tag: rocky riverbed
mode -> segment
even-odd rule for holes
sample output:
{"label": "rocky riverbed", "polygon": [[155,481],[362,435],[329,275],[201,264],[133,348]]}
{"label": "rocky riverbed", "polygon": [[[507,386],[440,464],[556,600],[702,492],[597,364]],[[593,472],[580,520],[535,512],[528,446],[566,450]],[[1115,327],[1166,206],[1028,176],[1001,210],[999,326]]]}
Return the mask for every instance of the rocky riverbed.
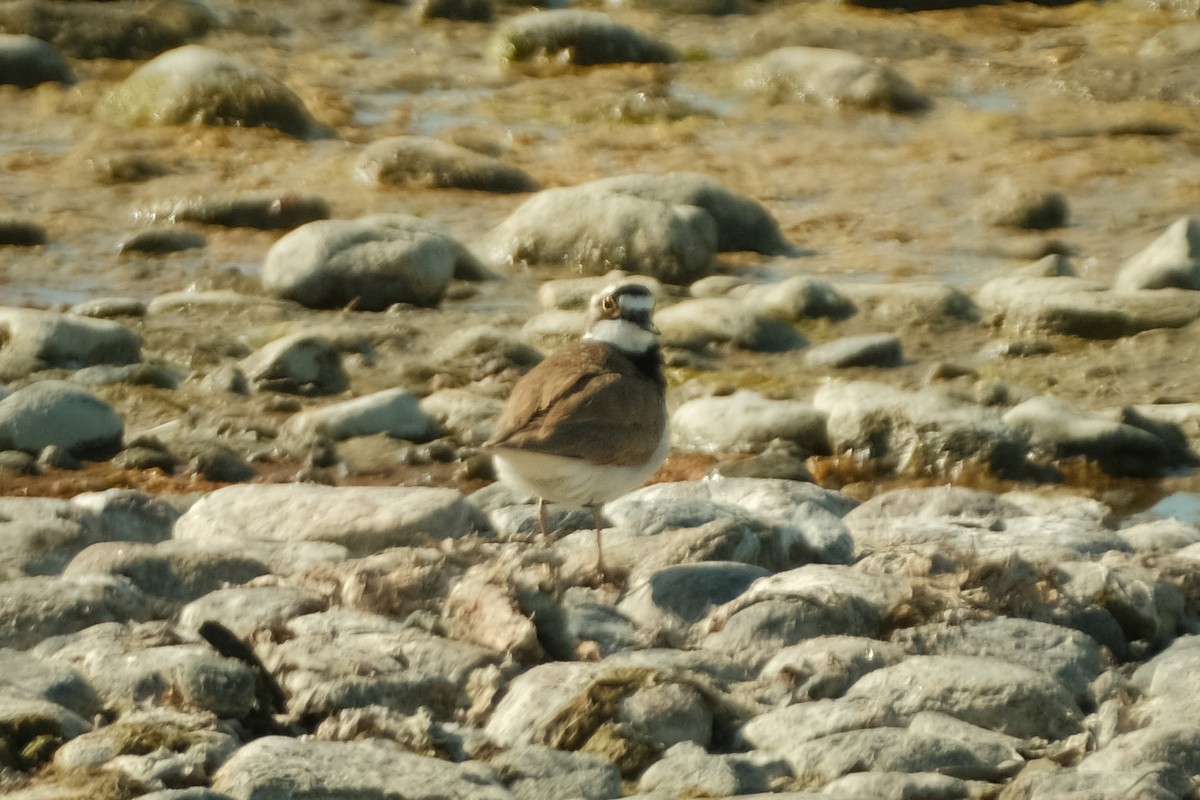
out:
{"label": "rocky riverbed", "polygon": [[[485,0],[356,3],[12,0],[0,6],[0,794],[23,798],[679,798],[683,797],[1196,798],[1200,781],[1200,509],[1195,471],[1200,444],[1200,71],[1200,8],[1189,0],[1068,5],[657,0],[542,8]],[[554,510],[555,540],[535,536],[534,506],[497,484],[480,449],[514,380],[547,352],[580,333],[584,300],[618,272],[646,282],[659,298],[674,450],[652,484],[605,507],[607,575],[597,576],[591,515]]]}

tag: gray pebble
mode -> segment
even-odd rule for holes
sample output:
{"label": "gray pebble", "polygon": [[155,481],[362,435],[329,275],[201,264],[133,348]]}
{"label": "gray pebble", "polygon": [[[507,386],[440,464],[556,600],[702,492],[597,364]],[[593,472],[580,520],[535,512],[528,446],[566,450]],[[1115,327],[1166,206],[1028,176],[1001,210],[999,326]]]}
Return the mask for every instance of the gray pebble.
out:
{"label": "gray pebble", "polygon": [[900,339],[895,334],[885,333],[840,338],[809,349],[805,352],[805,364],[810,367],[827,367],[838,368],[861,367],[897,367],[903,365],[904,361]]}
{"label": "gray pebble", "polygon": [[980,317],[979,310],[970,296],[958,288],[939,283],[923,282],[908,282],[899,284],[887,283],[846,283],[837,285],[837,289],[844,294],[860,313],[872,319],[878,327],[899,327],[906,324],[931,327],[936,329],[956,327],[965,323],[977,323]]}
{"label": "gray pebble", "polygon": [[27,247],[45,244],[48,238],[45,228],[39,224],[29,221],[13,219],[0,219],[0,246],[18,246]]}
{"label": "gray pebble", "polygon": [[580,66],[626,62],[651,63],[670,63],[680,59],[674,49],[641,31],[621,23],[601,12],[566,9],[527,13],[509,20],[495,34],[490,48],[495,57],[506,62],[518,62],[538,59],[555,60],[566,54],[573,65]]}
{"label": "gray pebble", "polygon": [[21,88],[28,88],[45,82],[74,83],[74,75],[55,47],[42,40],[26,34],[0,34],[0,84],[16,85]]}
{"label": "gray pebble", "polygon": [[495,158],[461,146],[428,137],[401,136],[376,140],[364,150],[356,162],[354,170],[360,179],[373,183],[421,188],[447,188],[514,193],[537,191],[538,183],[521,169],[509,165]]}
{"label": "gray pebble", "polygon": [[825,318],[836,321],[848,318],[857,312],[854,303],[833,285],[825,281],[803,276],[794,276],[777,283],[747,287],[742,294],[746,303],[768,315],[789,321],[798,321],[802,319]]}
{"label": "gray pebble", "polygon": [[327,436],[334,440],[339,440],[382,433],[394,438],[422,442],[435,438],[439,432],[437,425],[421,408],[417,397],[401,389],[388,389],[353,399],[301,412],[290,418],[281,432],[299,441],[308,441],[317,436]]}
{"label": "gray pebble", "polygon": [[829,439],[834,452],[854,451],[865,457],[893,459],[900,468],[919,472],[935,464],[974,462],[986,464],[996,475],[1018,477],[1032,474],[1027,457],[1027,438],[1003,418],[998,411],[957,399],[933,387],[913,392],[878,383],[864,381],[832,382],[821,385],[812,398],[813,407],[826,414]]}
{"label": "gray pebble", "polygon": [[904,657],[904,649],[899,645],[865,637],[835,635],[816,637],[784,648],[766,662],[761,671],[761,677],[788,688],[786,694],[799,702],[841,697],[849,687],[871,671],[900,662]]}
{"label": "gray pebble", "polygon": [[242,639],[249,639],[256,631],[276,629],[297,616],[326,610],[328,604],[320,595],[308,590],[285,586],[256,586],[252,587],[222,587],[206,593],[184,606],[179,613],[179,624],[182,629],[194,632],[206,621],[217,621]]}
{"label": "gray pebble", "polygon": [[905,590],[897,579],[884,581],[835,566],[811,564],[759,580],[735,599],[713,610],[707,622],[710,631],[703,641],[702,646],[762,662],[782,647],[816,636],[839,634],[878,636],[885,616],[900,599]]}
{"label": "gray pebble", "polygon": [[672,415],[673,445],[684,450],[711,453],[747,452],[762,453],[778,438],[796,444],[805,454],[829,454],[831,450],[826,425],[826,414],[804,402],[788,400],[771,400],[749,390],[740,390],[731,395],[696,398],[683,403]]}
{"label": "gray pebble", "polygon": [[1177,288],[1193,290],[1200,289],[1200,219],[1193,217],[1184,217],[1173,223],[1152,243],[1123,264],[1115,279],[1114,288],[1120,290]]}
{"label": "gray pebble", "polygon": [[0,648],[0,665],[3,669],[0,681],[0,694],[8,698],[18,698],[43,701],[55,704],[86,720],[92,719],[101,711],[102,701],[80,672],[74,668],[37,657],[27,652]]}
{"label": "gray pebble", "polygon": [[742,754],[709,754],[701,747],[694,745],[679,745],[667,751],[662,759],[647,769],[638,781],[638,792],[661,793],[673,797],[726,797],[769,791],[792,777],[792,770],[784,760],[760,753]]}
{"label": "gray pebble", "polygon": [[413,6],[414,12],[421,20],[442,19],[488,22],[493,19],[495,11],[492,0],[418,0]]}
{"label": "gray pebble", "polygon": [[341,355],[335,344],[323,336],[300,331],[270,342],[242,360],[239,367],[257,389],[310,396],[336,394],[344,390],[348,382]]}
{"label": "gray pebble", "polygon": [[583,800],[607,800],[621,796],[620,775],[615,766],[598,756],[531,745],[516,747],[498,754],[489,760],[490,765],[499,771],[506,786],[516,800],[554,800],[565,797],[579,798]]}
{"label": "gray pebble", "polygon": [[984,656],[947,655],[943,656],[912,656],[901,662],[868,673],[847,691],[845,698],[850,701],[860,699],[889,709],[898,717],[911,717],[922,711],[936,711],[986,729],[1022,738],[1036,736],[1056,740],[1080,731],[1083,716],[1071,693],[1047,673],[1012,662]]}
{"label": "gray pebble", "polygon": [[1019,185],[1010,179],[1003,179],[977,202],[975,213],[985,223],[997,226],[1039,230],[1045,230],[1067,226],[1069,211],[1066,199],[1060,192],[1037,189]]}
{"label": "gray pebble", "polygon": [[734,599],[748,588],[752,582],[769,574],[767,570],[753,565],[725,562],[704,562],[693,564],[684,564],[659,570],[630,587],[618,606],[623,613],[643,627],[674,634],[675,641],[681,641],[692,625],[700,620],[714,607]]}
{"label": "gray pebble", "polygon": [[745,84],[748,90],[777,102],[809,102],[835,108],[845,106],[909,113],[926,111],[932,102],[895,71],[863,56],[843,50],[794,46],[775,50],[758,60],[746,71]]}
{"label": "gray pebble", "polygon": [[663,308],[655,315],[655,323],[662,331],[662,343],[667,346],[699,350],[714,345],[730,345],[747,350],[763,352],[781,352],[803,347],[804,339],[788,324],[758,312],[750,305],[736,298],[716,297],[688,299]]}
{"label": "gray pebble", "polygon": [[[143,208],[136,212],[136,217],[146,221],[187,222],[236,228],[248,228],[264,230],[291,230],[310,222],[327,219],[332,215],[328,203],[320,197],[285,193],[253,193],[230,198],[216,197],[188,197],[169,200]],[[204,237],[194,231],[180,230],[173,234],[171,228],[150,229],[146,234],[154,234],[154,238],[169,243],[184,243],[191,247],[203,247]]]}
{"label": "gray pebble", "polygon": [[40,2],[3,8],[0,12],[0,27],[12,32],[23,33],[44,38],[62,53],[75,58],[132,60],[149,58],[200,36],[217,25],[216,17],[205,5],[185,0],[163,0],[153,7],[119,3],[96,7]]}
{"label": "gray pebble", "polygon": [[[57,768],[68,771],[95,768],[114,770],[146,785],[176,784],[210,780],[217,767],[234,753],[241,742],[229,729],[223,730],[215,718],[207,714],[186,713],[165,708],[154,708],[125,714],[113,723],[75,738],[55,752],[54,763]],[[170,742],[170,746],[145,752],[144,741]]]}
{"label": "gray pebble", "polygon": [[103,319],[107,319],[115,317],[141,317],[146,315],[146,304],[137,298],[127,297],[101,297],[81,302],[71,307],[67,312],[76,316]]}
{"label": "gray pebble", "polygon": [[206,240],[202,233],[182,229],[168,228],[153,228],[128,235],[120,240],[116,250],[121,253],[164,254],[192,249],[203,248],[206,244]]}

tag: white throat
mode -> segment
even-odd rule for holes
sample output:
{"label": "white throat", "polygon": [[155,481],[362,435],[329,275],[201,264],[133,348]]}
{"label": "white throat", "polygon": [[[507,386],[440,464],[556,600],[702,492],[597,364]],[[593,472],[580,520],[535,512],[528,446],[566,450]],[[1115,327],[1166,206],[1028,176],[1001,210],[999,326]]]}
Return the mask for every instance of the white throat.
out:
{"label": "white throat", "polygon": [[594,323],[583,336],[584,339],[604,342],[624,352],[632,354],[640,354],[649,351],[656,343],[656,335],[633,323],[622,319],[615,320],[601,320]]}

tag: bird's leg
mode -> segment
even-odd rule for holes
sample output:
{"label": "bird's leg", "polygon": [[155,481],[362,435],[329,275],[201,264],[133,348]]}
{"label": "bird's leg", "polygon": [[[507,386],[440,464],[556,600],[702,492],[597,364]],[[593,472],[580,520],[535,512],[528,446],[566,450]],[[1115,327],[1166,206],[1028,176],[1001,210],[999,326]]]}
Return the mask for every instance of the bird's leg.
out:
{"label": "bird's leg", "polygon": [[548,527],[548,513],[545,499],[539,496],[537,504],[537,511],[539,527],[540,532],[543,538],[549,538]]}
{"label": "bird's leg", "polygon": [[592,509],[595,525],[596,549],[597,553],[597,564],[596,569],[599,576],[605,576],[606,572],[604,564],[602,542],[602,529],[606,523],[600,511],[600,507],[597,505],[592,507]]}

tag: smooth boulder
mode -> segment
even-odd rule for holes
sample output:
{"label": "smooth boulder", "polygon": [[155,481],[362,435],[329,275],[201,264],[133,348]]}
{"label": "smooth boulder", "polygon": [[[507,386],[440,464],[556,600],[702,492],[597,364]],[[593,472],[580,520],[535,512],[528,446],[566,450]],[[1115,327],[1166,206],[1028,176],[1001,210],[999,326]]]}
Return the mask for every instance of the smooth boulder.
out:
{"label": "smooth boulder", "polygon": [[112,121],[128,126],[202,124],[246,127],[267,126],[301,138],[315,135],[321,131],[300,99],[280,81],[234,57],[199,45],[187,45],[162,54],[138,68],[104,99],[100,108],[102,115]]}
{"label": "smooth boulder", "polygon": [[0,380],[11,380],[41,370],[54,368],[75,369],[101,364],[122,365],[139,362],[141,355],[141,339],[137,334],[117,322],[39,310],[18,308],[0,308]]}
{"label": "smooth boulder", "polygon": [[712,273],[717,242],[717,225],[709,213],[698,206],[673,204],[622,194],[589,183],[580,186],[542,190],[526,201],[487,235],[483,248],[487,261],[501,271],[519,265],[569,267],[591,275],[603,275],[614,269],[648,275],[666,283],[685,284]]}
{"label": "smooth boulder", "polygon": [[717,226],[717,252],[751,251],[767,255],[788,255],[796,252],[796,248],[785,238],[772,214],[757,200],[729,189],[713,178],[701,173],[677,172],[663,175],[639,174],[621,175],[594,181],[590,185],[618,193],[678,205],[698,206],[710,213]]}
{"label": "smooth boulder", "polygon": [[398,302],[419,306],[435,306],[441,301],[453,276],[478,275],[483,269],[460,244],[421,219],[400,214],[378,214],[351,220],[316,221],[299,227],[276,242],[268,252],[262,267],[262,283],[270,293],[315,308],[339,308],[351,305],[360,310],[381,311]]}
{"label": "smooth boulder", "polygon": [[121,448],[124,432],[124,422],[118,412],[109,404],[90,392],[74,384],[54,379],[31,384],[0,400],[0,450],[19,450],[36,455],[49,446],[56,446],[79,458],[103,460],[110,457]]}

